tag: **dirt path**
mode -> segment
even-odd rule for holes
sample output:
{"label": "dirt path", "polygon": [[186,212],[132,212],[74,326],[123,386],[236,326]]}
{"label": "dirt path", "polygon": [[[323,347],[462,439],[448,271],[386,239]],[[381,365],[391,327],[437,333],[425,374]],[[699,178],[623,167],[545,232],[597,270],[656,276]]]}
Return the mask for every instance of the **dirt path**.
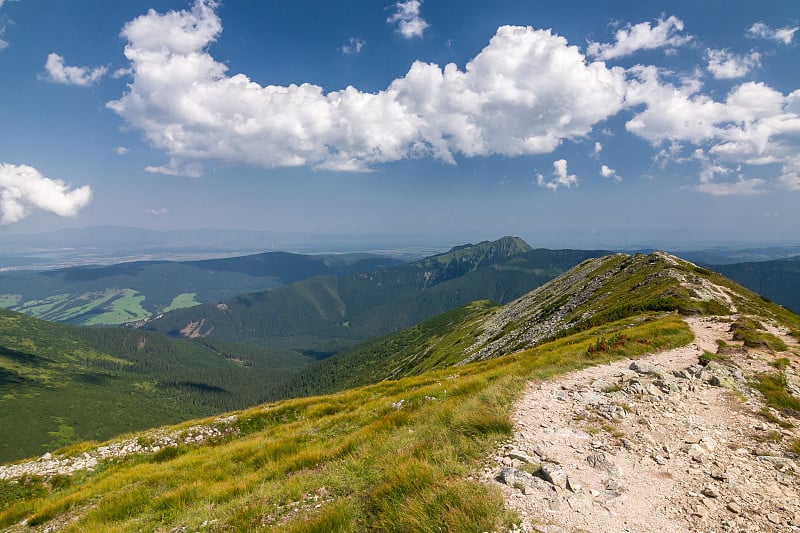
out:
{"label": "dirt path", "polygon": [[531,382],[523,398],[517,403],[513,417],[516,430],[512,441],[496,454],[496,465],[485,472],[502,490],[508,506],[522,517],[521,531],[563,532],[568,531],[620,532],[800,531],[800,469],[785,449],[798,438],[798,430],[784,428],[756,414],[763,406],[760,396],[748,387],[746,377],[756,371],[774,370],[761,359],[774,358],[773,354],[740,353],[730,366],[713,363],[706,367],[696,365],[703,351],[717,352],[717,338],[731,342],[730,323],[707,317],[686,319],[697,337],[692,344],[635,361],[626,360],[586,369],[546,382]]}

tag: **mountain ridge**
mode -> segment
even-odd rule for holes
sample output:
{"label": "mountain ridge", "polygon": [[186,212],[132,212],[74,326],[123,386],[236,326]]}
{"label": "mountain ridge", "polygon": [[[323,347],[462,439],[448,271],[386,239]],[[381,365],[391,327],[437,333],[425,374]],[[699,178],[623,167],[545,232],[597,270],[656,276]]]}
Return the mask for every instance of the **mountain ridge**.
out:
{"label": "mountain ridge", "polygon": [[[701,499],[733,494],[723,480],[739,475],[735,471],[716,473],[714,460],[690,462],[693,447],[665,450],[636,436],[639,426],[658,425],[635,417],[634,401],[683,418],[682,406],[696,393],[709,394],[722,386],[747,387],[748,404],[735,407],[763,420],[765,435],[737,434],[737,444],[754,447],[745,464],[761,478],[794,468],[795,430],[780,431],[781,424],[800,412],[797,369],[800,362],[800,318],[719,275],[671,256],[655,254],[648,256],[614,256],[587,260],[551,283],[560,293],[525,295],[506,309],[489,303],[473,304],[473,312],[453,313],[405,334],[410,354],[422,353],[397,375],[389,362],[390,378],[332,394],[277,402],[102,444],[78,444],[35,460],[0,468],[0,526],[13,531],[59,527],[70,530],[186,528],[202,530],[351,531],[370,529],[403,530],[437,527],[447,530],[510,530],[545,516],[513,514],[507,499],[529,498],[603,514],[621,493],[638,502],[644,495],[623,490],[628,479],[612,472],[614,457],[599,455],[624,444],[649,458],[640,468],[689,462],[694,501],[677,508],[676,517],[682,528],[718,523],[733,513],[763,525],[789,523],[794,503],[788,499],[785,510],[767,502],[769,516],[746,505],[743,497],[710,507],[703,515]],[[597,442],[590,465],[611,465],[606,476],[619,482],[613,488],[577,485],[578,476],[561,477],[572,462],[560,466],[537,444],[560,419],[534,426],[516,426],[514,404],[526,390],[545,389],[543,379],[549,379],[562,402],[580,398],[604,403],[562,422],[581,435],[580,449]],[[562,313],[561,330],[515,352],[518,335],[483,359],[461,364],[476,339],[493,330],[478,346],[491,346],[538,313]],[[636,370],[622,374],[620,381],[559,386],[561,373],[633,357]],[[697,362],[673,377],[641,358],[687,345]],[[699,347],[681,313],[725,326],[729,336]],[[631,433],[618,433],[620,413],[631,414]],[[496,476],[508,483],[504,488],[479,480]],[[612,272],[595,287],[585,287],[602,272]],[[532,438],[516,433],[520,428],[539,432]],[[437,352],[440,356],[428,366],[420,366]],[[488,316],[503,317],[485,327]],[[794,495],[796,483],[784,486]],[[698,438],[699,447],[712,445]]]}

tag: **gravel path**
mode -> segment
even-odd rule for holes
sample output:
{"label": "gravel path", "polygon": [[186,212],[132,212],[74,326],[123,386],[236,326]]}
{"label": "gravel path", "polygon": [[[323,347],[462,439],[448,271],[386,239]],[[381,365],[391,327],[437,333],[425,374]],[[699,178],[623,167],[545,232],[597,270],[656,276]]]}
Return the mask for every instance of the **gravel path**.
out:
{"label": "gravel path", "polygon": [[[492,459],[495,466],[486,469],[486,477],[500,486],[509,508],[516,510],[523,520],[519,528],[524,531],[660,532],[713,531],[800,531],[800,485],[796,457],[785,451],[798,437],[798,431],[770,423],[756,413],[764,406],[759,394],[749,389],[746,378],[756,372],[775,371],[765,363],[777,356],[738,349],[738,355],[729,356],[735,365],[696,365],[703,351],[717,352],[717,338],[731,342],[730,323],[713,317],[686,319],[696,336],[692,344],[635,361],[627,360],[585,369],[546,382],[531,382],[514,411],[515,435]],[[797,371],[797,353],[781,353],[794,359],[789,372]],[[796,351],[797,342],[784,335],[784,339]]]}

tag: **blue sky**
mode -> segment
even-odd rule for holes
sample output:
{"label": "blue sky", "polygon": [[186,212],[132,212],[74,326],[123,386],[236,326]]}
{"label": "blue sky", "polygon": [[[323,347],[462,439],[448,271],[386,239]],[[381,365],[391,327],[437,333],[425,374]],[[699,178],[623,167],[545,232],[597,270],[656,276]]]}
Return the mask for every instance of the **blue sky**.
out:
{"label": "blue sky", "polygon": [[795,1],[672,1],[668,2],[484,1],[196,1],[0,0],[0,222],[8,233],[110,224],[160,229],[195,228],[254,229],[326,235],[371,235],[462,242],[516,234],[534,244],[584,246],[733,241],[797,243],[800,224],[800,5]]}

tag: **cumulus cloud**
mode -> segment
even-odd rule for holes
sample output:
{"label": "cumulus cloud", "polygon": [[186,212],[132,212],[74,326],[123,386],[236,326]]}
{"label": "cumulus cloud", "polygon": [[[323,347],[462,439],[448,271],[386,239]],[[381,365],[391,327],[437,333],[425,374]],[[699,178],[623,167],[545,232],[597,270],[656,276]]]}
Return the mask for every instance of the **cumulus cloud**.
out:
{"label": "cumulus cloud", "polygon": [[87,186],[71,189],[63,181],[45,177],[34,168],[26,165],[16,165],[5,163],[0,163],[0,224],[6,225],[19,221],[29,215],[31,209],[36,208],[51,212],[60,216],[69,217],[74,216],[91,201],[92,195],[91,189]]}
{"label": "cumulus cloud", "polygon": [[[778,164],[782,172],[774,177],[780,187],[795,188],[800,165],[800,90],[786,95],[762,83],[744,82],[717,99],[703,92],[703,71],[681,78],[652,66],[608,67],[604,61],[588,61],[579,48],[551,31],[517,26],[501,26],[486,46],[463,67],[415,61],[406,73],[378,92],[368,93],[353,87],[327,92],[316,84],[261,85],[213,58],[209,49],[223,30],[212,0],[197,0],[190,9],[160,13],[153,10],[127,23],[122,31],[130,78],[126,93],[107,104],[130,127],[142,131],[148,143],[165,154],[167,162],[146,167],[146,171],[170,175],[201,176],[205,163],[228,163],[268,168],[300,166],[350,172],[370,170],[374,165],[413,157],[432,157],[453,164],[457,157],[533,155],[551,153],[566,140],[579,140],[592,134],[596,125],[626,109],[632,112],[625,130],[649,142],[657,153],[654,160],[663,166],[700,160],[691,154],[698,152],[725,166]],[[671,16],[652,25],[645,23],[619,29],[615,43],[608,45],[593,44],[590,48],[597,58],[619,57],[639,49],[688,43],[681,21]],[[767,185],[731,174],[717,173],[711,181],[701,182],[703,192],[747,193]],[[733,73],[748,59],[754,64],[761,57],[732,54],[726,50],[707,53],[720,73]],[[565,170],[536,182],[551,189],[575,184]],[[599,157],[603,145],[596,142],[592,156]]]}
{"label": "cumulus cloud", "polygon": [[746,36],[753,38],[761,38],[775,41],[789,46],[792,42],[795,34],[800,28],[800,27],[787,27],[776,29],[771,28],[763,22],[755,22],[747,31]]}
{"label": "cumulus cloud", "polygon": [[118,146],[114,148],[114,150],[116,154],[121,156],[126,155],[129,151],[130,150],[126,147],[122,146]]}
{"label": "cumulus cloud", "polygon": [[421,0],[408,0],[399,2],[394,5],[395,12],[387,19],[387,23],[392,24],[399,24],[396,31],[406,38],[409,39],[416,37],[422,37],[425,29],[430,25],[421,17],[420,10],[422,4]]}
{"label": "cumulus cloud", "polygon": [[163,207],[155,209],[151,208],[145,209],[145,212],[152,215],[156,216],[165,215],[169,213],[169,209]]}
{"label": "cumulus cloud", "polygon": [[148,142],[171,157],[169,165],[148,167],[149,172],[200,175],[202,162],[211,160],[265,167],[308,166],[321,169],[364,171],[373,164],[429,155],[451,163],[457,153],[465,156],[538,154],[552,152],[563,140],[587,136],[595,124],[622,110],[626,91],[625,71],[619,67],[607,68],[603,62],[588,63],[577,47],[550,31],[516,26],[501,26],[486,47],[461,70],[457,66],[415,62],[406,74],[378,93],[364,93],[353,87],[326,93],[318,85],[261,86],[242,74],[229,75],[226,66],[212,58],[207,49],[223,29],[211,2],[198,0],[191,9],[160,14],[152,11],[126,24],[121,35],[129,41],[124,51],[131,64],[132,81],[123,97],[107,104],[131,126],[143,131]]}
{"label": "cumulus cloud", "polygon": [[601,167],[600,172],[601,176],[608,179],[612,179],[615,183],[620,183],[623,179],[617,172],[615,169],[611,168],[604,164]]}
{"label": "cumulus cloud", "polygon": [[351,37],[346,45],[343,45],[340,49],[341,52],[347,55],[355,55],[359,54],[361,50],[366,43],[366,41],[362,39],[354,37]]}
{"label": "cumulus cloud", "polygon": [[601,60],[610,60],[630,55],[640,50],[654,49],[668,47],[678,47],[688,43],[694,37],[681,34],[684,28],[684,22],[673,15],[665,19],[660,17],[655,26],[651,26],[650,22],[644,22],[634,25],[628,24],[623,28],[619,29],[615,34],[614,42],[610,43],[589,42],[587,50],[588,55]]}
{"label": "cumulus cloud", "polygon": [[597,158],[601,152],[603,148],[603,145],[599,142],[595,142],[591,153],[593,157]]}
{"label": "cumulus cloud", "polygon": [[554,178],[547,180],[542,174],[538,174],[536,181],[539,186],[556,191],[560,186],[571,188],[574,184],[577,188],[578,182],[576,175],[569,175],[567,168],[567,162],[564,158],[553,162],[554,169],[553,174]]}
{"label": "cumulus cloud", "polygon": [[[734,87],[720,102],[699,92],[701,87],[698,83],[686,83],[678,87],[662,81],[655,67],[636,67],[634,80],[630,83],[626,101],[631,105],[644,105],[644,109],[626,123],[626,129],[649,141],[657,147],[665,143],[681,148],[685,145],[695,146],[695,158],[703,160],[711,158],[723,165],[733,164],[757,166],[780,164],[783,169],[778,185],[792,189],[792,173],[800,169],[800,97],[800,89],[785,95],[761,82],[746,82]],[[717,182],[701,181],[701,186],[696,189],[714,194],[753,194],[766,180],[739,178],[723,187]],[[726,173],[714,172],[719,176]]]}
{"label": "cumulus cloud", "polygon": [[56,83],[86,87],[97,81],[105,75],[107,71],[107,67],[82,67],[68,66],[64,64],[64,58],[56,53],[50,53],[45,64],[46,74],[45,79],[52,82]]}
{"label": "cumulus cloud", "polygon": [[715,79],[730,79],[744,77],[756,68],[760,67],[760,61],[761,57],[758,52],[753,51],[749,54],[737,54],[725,49],[721,50],[707,49],[706,56],[708,60],[707,69],[712,74]]}

